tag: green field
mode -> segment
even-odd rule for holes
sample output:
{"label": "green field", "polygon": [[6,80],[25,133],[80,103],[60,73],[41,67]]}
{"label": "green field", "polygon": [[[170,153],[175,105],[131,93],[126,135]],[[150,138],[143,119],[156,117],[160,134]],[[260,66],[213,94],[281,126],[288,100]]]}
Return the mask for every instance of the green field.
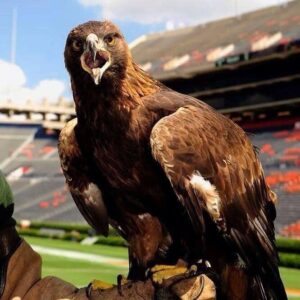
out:
{"label": "green field", "polygon": [[[106,281],[115,283],[117,274],[122,274],[126,275],[127,269],[124,265],[120,266],[87,261],[83,259],[73,259],[45,254],[41,254],[43,261],[43,276],[52,275],[62,278],[78,286],[86,286],[92,279],[100,279]],[[82,253],[87,253],[104,256],[108,256],[111,258],[118,258],[127,259],[127,249],[123,247],[114,247],[103,245],[94,245],[88,246],[79,244],[74,242],[28,237],[25,238],[31,244],[41,246],[47,248],[51,248],[74,251]],[[300,270],[298,269],[281,268],[280,271],[286,288],[300,290]],[[300,300],[300,297],[291,297],[288,299]]]}
{"label": "green field", "polygon": [[109,282],[115,283],[117,274],[122,274],[126,275],[126,269],[122,268],[115,267],[102,264],[94,264],[90,262],[86,262],[78,260],[75,261],[70,259],[64,258],[59,258],[54,256],[48,255],[42,255],[43,263],[43,276],[54,275],[72,283],[77,286],[85,286],[94,279],[100,279]]}
{"label": "green field", "polygon": [[[74,260],[69,258],[53,256],[46,254],[41,254],[43,262],[43,267],[42,271],[43,276],[52,275],[57,276],[78,286],[84,286],[94,279],[99,279],[110,282],[115,282],[118,274],[122,274],[126,275],[128,269],[123,266],[118,267],[107,264],[95,263],[78,259]],[[31,237],[25,237],[26,241],[31,244],[46,247],[66,250],[77,251],[83,253],[87,253],[127,259],[127,249],[123,247],[115,247],[103,245],[82,245],[78,243],[58,240],[47,239]]]}

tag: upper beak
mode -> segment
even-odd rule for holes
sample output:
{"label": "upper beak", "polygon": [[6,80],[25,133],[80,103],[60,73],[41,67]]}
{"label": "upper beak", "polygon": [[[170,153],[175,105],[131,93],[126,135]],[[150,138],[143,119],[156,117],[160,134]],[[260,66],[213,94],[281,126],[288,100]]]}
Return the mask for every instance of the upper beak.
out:
{"label": "upper beak", "polygon": [[93,54],[93,58],[95,62],[97,52],[100,50],[105,50],[103,46],[103,41],[101,40],[99,41],[98,37],[94,34],[92,33],[88,35],[86,39],[87,51],[89,51]]}
{"label": "upper beak", "polygon": [[81,57],[81,64],[83,69],[91,75],[93,79],[95,84],[97,85],[99,84],[104,73],[111,64],[111,60],[109,52],[105,49],[105,45],[102,39],[99,39],[96,34],[92,33],[87,36],[86,41],[86,45],[85,50]]}

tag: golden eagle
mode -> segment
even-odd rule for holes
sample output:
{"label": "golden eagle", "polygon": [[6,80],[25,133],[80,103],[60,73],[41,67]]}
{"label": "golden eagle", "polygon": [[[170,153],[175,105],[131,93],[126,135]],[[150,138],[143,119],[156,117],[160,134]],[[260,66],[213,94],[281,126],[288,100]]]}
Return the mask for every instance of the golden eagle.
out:
{"label": "golden eagle", "polygon": [[220,293],[223,299],[287,299],[278,270],[278,259],[274,241],[275,196],[266,183],[261,165],[254,148],[244,131],[234,123],[203,102],[169,89],[154,79],[133,62],[131,54],[119,29],[111,22],[90,21],[75,28],[68,34],[64,54],[66,67],[70,75],[77,118],[67,123],[59,137],[59,151],[62,167],[68,186],[77,206],[87,221],[97,232],[107,235],[109,223],[128,241],[130,265],[129,279],[143,279],[147,268],[157,264],[176,264],[179,258],[191,264],[201,259],[208,260],[220,278]]}

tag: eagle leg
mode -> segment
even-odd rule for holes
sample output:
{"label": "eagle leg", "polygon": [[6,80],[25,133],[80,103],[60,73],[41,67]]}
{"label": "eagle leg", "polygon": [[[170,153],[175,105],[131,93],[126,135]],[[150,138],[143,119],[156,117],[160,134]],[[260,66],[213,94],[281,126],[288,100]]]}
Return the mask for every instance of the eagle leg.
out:
{"label": "eagle leg", "polygon": [[147,268],[143,265],[139,264],[137,260],[134,257],[133,259],[129,253],[129,258],[130,262],[129,267],[129,274],[128,272],[127,280],[131,280],[134,281],[138,280],[142,280],[146,279],[146,272]]}
{"label": "eagle leg", "polygon": [[130,281],[128,280],[121,274],[120,273],[117,277],[117,285],[118,291],[120,296],[123,296],[122,286],[127,284]]}

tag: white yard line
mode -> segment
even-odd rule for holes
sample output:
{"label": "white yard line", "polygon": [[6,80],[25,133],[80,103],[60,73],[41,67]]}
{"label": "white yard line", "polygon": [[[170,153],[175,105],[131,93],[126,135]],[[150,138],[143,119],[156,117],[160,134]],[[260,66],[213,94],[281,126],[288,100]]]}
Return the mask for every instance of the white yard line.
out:
{"label": "white yard line", "polygon": [[27,135],[5,135],[1,134],[0,137],[0,139],[11,140],[24,140],[29,136]]}
{"label": "white yard line", "polygon": [[0,164],[0,169],[2,170],[15,159],[25,146],[30,143],[33,139],[34,138],[34,134],[32,134],[25,140],[24,141],[11,155]]}
{"label": "white yard line", "polygon": [[55,248],[51,248],[34,245],[31,245],[33,249],[37,252],[41,254],[45,254],[55,256],[63,257],[78,260],[91,262],[97,264],[105,264],[120,267],[128,268],[128,262],[126,259],[122,259],[106,256],[101,255],[84,253],[76,251],[64,250],[59,249]]}
{"label": "white yard line", "polygon": [[28,185],[22,187],[18,189],[13,189],[14,191],[14,197],[24,191],[30,188],[31,188],[38,183],[40,182],[30,182],[29,180]]}
{"label": "white yard line", "polygon": [[57,148],[54,148],[52,151],[44,155],[42,159],[44,160],[48,160],[47,161],[51,158],[51,156],[57,153]]}
{"label": "white yard line", "polygon": [[27,162],[29,161],[30,163],[35,162],[42,162],[46,160],[47,162],[50,161],[54,161],[59,162],[59,158],[57,157],[58,158],[52,157],[54,158],[48,158],[46,159],[42,157],[43,158],[31,158],[30,160],[26,157],[18,157],[14,160],[20,162]]}

